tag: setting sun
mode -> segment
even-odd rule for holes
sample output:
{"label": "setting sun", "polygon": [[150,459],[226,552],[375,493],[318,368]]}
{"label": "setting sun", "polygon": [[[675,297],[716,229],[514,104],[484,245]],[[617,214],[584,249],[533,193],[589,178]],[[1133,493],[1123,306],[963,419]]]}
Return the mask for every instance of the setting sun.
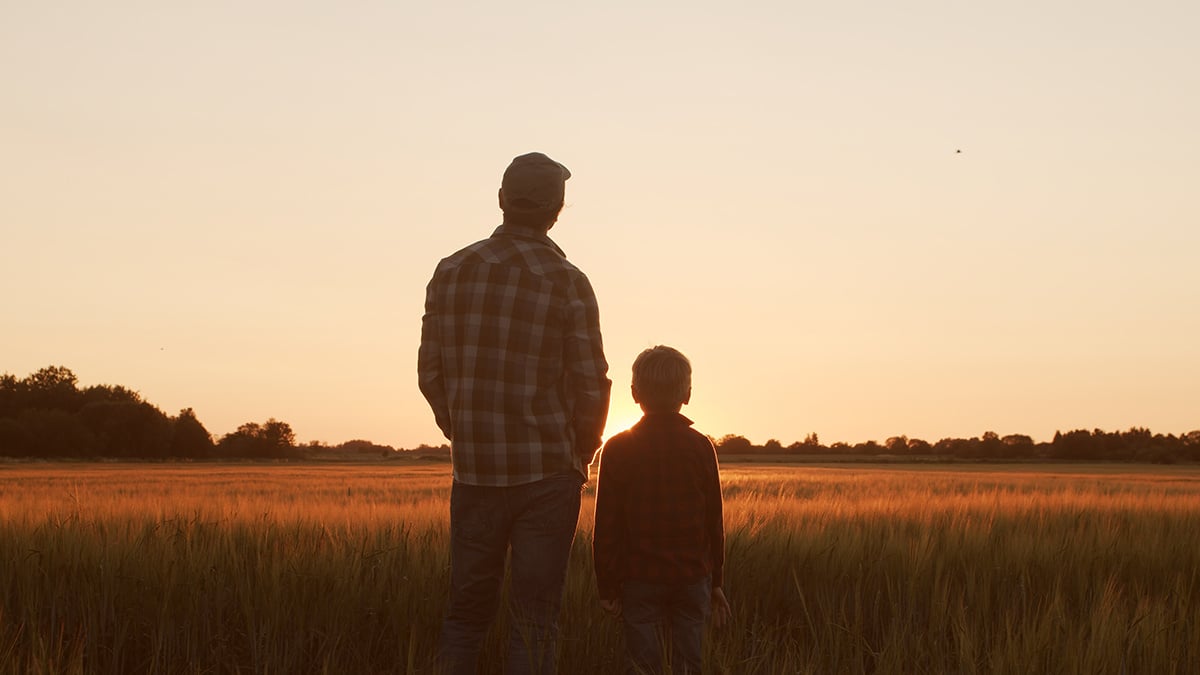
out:
{"label": "setting sun", "polygon": [[610,412],[603,436],[605,442],[614,435],[630,428],[636,424],[641,418],[642,414],[641,410],[634,404],[630,403],[629,406],[620,406],[614,401],[612,406]]}

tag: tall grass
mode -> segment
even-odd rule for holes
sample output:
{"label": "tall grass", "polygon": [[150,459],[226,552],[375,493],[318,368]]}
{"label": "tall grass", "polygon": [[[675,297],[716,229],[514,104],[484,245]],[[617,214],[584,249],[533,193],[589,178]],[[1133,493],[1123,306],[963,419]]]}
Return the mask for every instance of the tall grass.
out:
{"label": "tall grass", "polygon": [[[706,657],[714,673],[1193,673],[1200,660],[1200,469],[1017,471],[725,466],[728,591],[736,616],[731,628],[710,634]],[[429,673],[447,586],[448,466],[248,466],[6,465],[0,473],[0,673]],[[596,606],[589,550],[593,507],[588,491],[565,590],[560,662],[567,673],[620,673],[620,630]],[[506,618],[501,616],[485,645],[486,673],[497,673]]]}

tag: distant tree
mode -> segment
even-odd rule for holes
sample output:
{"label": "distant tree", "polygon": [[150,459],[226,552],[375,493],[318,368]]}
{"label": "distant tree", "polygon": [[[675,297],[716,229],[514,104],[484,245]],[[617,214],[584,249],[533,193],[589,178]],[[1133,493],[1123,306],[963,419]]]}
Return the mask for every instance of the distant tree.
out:
{"label": "distant tree", "polygon": [[999,434],[993,431],[985,431],[981,438],[979,439],[975,448],[975,453],[977,457],[992,458],[1003,458],[1007,456],[1007,447],[1001,440]]}
{"label": "distant tree", "polygon": [[1171,454],[1171,444],[1163,435],[1156,436],[1147,428],[1134,427],[1123,433],[1113,434],[1113,438],[1108,454],[1110,459],[1133,459],[1139,457],[1154,457],[1160,460]]}
{"label": "distant tree", "polygon": [[148,403],[125,400],[101,400],[84,405],[78,415],[95,437],[94,454],[105,457],[160,458],[168,456],[172,431],[169,418],[158,408]]}
{"label": "distant tree", "polygon": [[242,425],[234,432],[223,436],[218,445],[221,455],[231,457],[272,458],[286,458],[295,455],[295,436],[289,424],[270,418],[264,424],[250,422]]}
{"label": "distant tree", "polygon": [[787,446],[786,451],[789,454],[815,454],[829,450],[821,445],[816,432],[807,434],[802,441],[796,441]]}
{"label": "distant tree", "polygon": [[1034,456],[1035,452],[1035,448],[1033,440],[1029,435],[1011,434],[1005,436],[1000,439],[1002,443],[1007,447],[1006,455],[1012,457],[1022,457],[1026,458]]}
{"label": "distant tree", "polygon": [[883,454],[884,447],[874,440],[869,440],[867,441],[858,443],[853,448],[854,452],[858,454],[871,455]]}
{"label": "distant tree", "polygon": [[905,435],[889,437],[885,442],[884,446],[889,453],[900,455],[907,454],[908,450],[908,439]]}
{"label": "distant tree", "polygon": [[0,417],[0,455],[12,457],[26,457],[32,455],[35,450],[33,439],[28,429],[15,418],[11,417]]}
{"label": "distant tree", "polygon": [[211,435],[199,420],[191,408],[183,408],[178,416],[172,420],[172,432],[170,444],[170,456],[177,457],[200,458],[211,456],[213,452],[214,446]]}
{"label": "distant tree", "polygon": [[294,449],[295,443],[295,435],[292,429],[288,423],[269,418],[262,427],[262,431],[264,439],[276,448],[286,450]]}
{"label": "distant tree", "polygon": [[78,416],[66,411],[35,408],[22,410],[15,420],[28,434],[29,443],[27,456],[50,458],[72,458],[89,457],[95,454],[95,438]]}
{"label": "distant tree", "polygon": [[1149,445],[1140,453],[1132,458],[1136,460],[1165,464],[1174,464],[1187,459],[1183,444],[1178,439],[1170,435],[1155,434],[1152,438]]}
{"label": "distant tree", "polygon": [[396,452],[395,448],[385,445],[380,445],[366,440],[356,439],[335,446],[334,450],[347,454],[390,456]]}
{"label": "distant tree", "polygon": [[959,438],[943,438],[936,443],[933,447],[936,454],[949,457],[969,458],[974,456],[974,451],[970,440]]}
{"label": "distant tree", "polygon": [[1010,448],[1033,448],[1033,440],[1034,439],[1023,434],[1010,434],[1007,436],[1002,437],[1000,441]]}
{"label": "distant tree", "polygon": [[910,455],[926,455],[932,453],[932,447],[930,443],[922,439],[916,438],[910,438],[908,441],[908,451]]}
{"label": "distant tree", "polygon": [[1073,460],[1086,459],[1092,456],[1093,447],[1092,440],[1092,434],[1086,430],[1075,430],[1065,433],[1056,431],[1051,450],[1053,458]]}
{"label": "distant tree", "polygon": [[261,456],[262,450],[258,441],[261,427],[258,423],[248,423],[241,424],[236,430],[221,437],[217,443],[217,448],[221,457],[226,458],[251,457]]}
{"label": "distant tree", "polygon": [[773,454],[782,454],[784,450],[781,442],[776,439],[770,439],[764,444],[763,449],[764,453]]}
{"label": "distant tree", "polygon": [[26,404],[22,407],[71,412],[77,411],[82,403],[77,386],[77,378],[73,372],[63,366],[47,366],[26,377],[23,383]]}
{"label": "distant tree", "polygon": [[1181,449],[1181,456],[1188,461],[1200,461],[1200,430],[1194,430],[1182,435],[1180,439]]}
{"label": "distant tree", "polygon": [[716,443],[716,450],[718,454],[747,454],[751,452],[753,445],[746,437],[731,434],[723,437]]}
{"label": "distant tree", "polygon": [[1124,453],[1125,443],[1120,433],[1110,434],[1096,427],[1088,436],[1086,446],[1079,458],[1084,459],[1095,459],[1106,460],[1119,458]]}
{"label": "distant tree", "polygon": [[81,405],[97,402],[132,403],[143,403],[144,399],[139,393],[121,386],[105,385],[93,385],[79,392]]}
{"label": "distant tree", "polygon": [[6,373],[0,376],[0,419],[14,417],[24,405],[23,400],[23,382],[19,380],[13,375]]}

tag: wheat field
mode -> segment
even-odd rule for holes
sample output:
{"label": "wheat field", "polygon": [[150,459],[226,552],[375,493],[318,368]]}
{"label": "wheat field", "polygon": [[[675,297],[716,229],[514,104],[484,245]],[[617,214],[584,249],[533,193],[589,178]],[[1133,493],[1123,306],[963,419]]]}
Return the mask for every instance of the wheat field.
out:
{"label": "wheat field", "polygon": [[[738,675],[798,673],[1079,673],[1195,673],[1200,657],[1200,467],[996,465],[842,466],[724,464],[727,544],[726,590],[735,609],[733,626],[709,634],[705,656],[710,672]],[[0,673],[430,673],[447,583],[449,465],[440,463],[398,462],[367,464],[2,464],[0,468]],[[593,500],[588,485],[567,581],[562,618],[561,673],[621,673],[619,626],[597,608],[589,553]],[[482,672],[498,673],[503,615],[489,635]]]}

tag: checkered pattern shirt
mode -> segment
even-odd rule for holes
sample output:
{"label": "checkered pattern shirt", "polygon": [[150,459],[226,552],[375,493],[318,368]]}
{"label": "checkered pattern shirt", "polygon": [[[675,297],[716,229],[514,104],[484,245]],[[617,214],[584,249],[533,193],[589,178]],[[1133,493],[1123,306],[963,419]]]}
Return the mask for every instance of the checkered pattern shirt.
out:
{"label": "checkered pattern shirt", "polygon": [[622,581],[630,579],[664,584],[691,583],[711,574],[713,588],[723,585],[724,546],[723,511],[717,459],[711,440],[690,427],[692,421],[677,413],[649,413],[631,429],[612,437],[601,452],[596,501],[593,552],[599,595],[603,600],[619,598]]}
{"label": "checkered pattern shirt", "polygon": [[573,470],[587,477],[587,467],[600,443],[608,408],[611,384],[603,351],[596,298],[587,278],[544,233],[503,225],[488,237],[440,261],[428,286],[418,360],[419,386],[434,412],[436,422],[451,442],[454,480],[470,485],[509,486],[524,484]]}

